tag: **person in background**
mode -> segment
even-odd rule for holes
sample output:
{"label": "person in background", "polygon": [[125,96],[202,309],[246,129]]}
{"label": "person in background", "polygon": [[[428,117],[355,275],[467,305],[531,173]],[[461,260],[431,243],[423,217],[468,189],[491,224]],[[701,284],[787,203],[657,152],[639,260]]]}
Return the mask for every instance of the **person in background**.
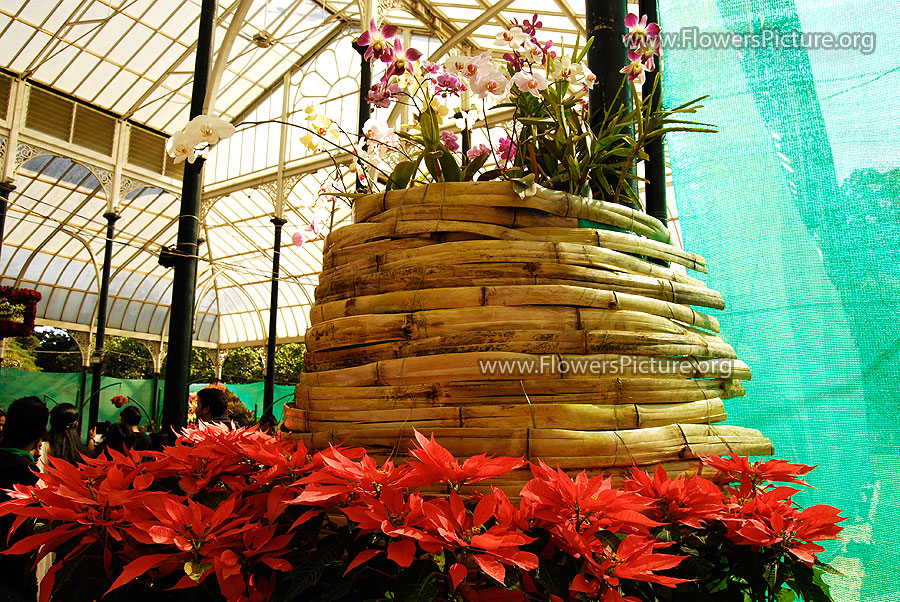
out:
{"label": "person in background", "polygon": [[121,422],[110,425],[103,443],[99,451],[100,454],[105,454],[108,459],[112,457],[108,454],[104,453],[110,450],[114,450],[120,453],[125,453],[126,450],[135,448],[136,440],[136,435],[131,426],[123,422]]}
{"label": "person in background", "polygon": [[196,411],[198,419],[208,422],[215,422],[230,426],[232,422],[228,415],[227,404],[227,398],[225,392],[219,388],[207,387],[197,391],[197,406]]}
{"label": "person in background", "polygon": [[132,430],[134,439],[133,445],[133,449],[140,451],[152,449],[152,442],[150,437],[138,428],[142,419],[140,411],[137,407],[130,405],[123,408],[120,413],[119,418],[120,423],[124,424]]}
{"label": "person in background", "polygon": [[55,458],[61,458],[73,464],[81,462],[83,454],[92,456],[94,451],[94,434],[92,430],[87,447],[82,443],[80,437],[80,415],[78,410],[72,403],[61,403],[51,408],[49,421],[50,427],[46,437],[44,453]]}
{"label": "person in background", "polygon": [[6,412],[0,407],[0,448],[3,444],[3,430],[5,425],[6,419]]}
{"label": "person in background", "polygon": [[[4,428],[4,447],[0,449],[0,489],[11,489],[16,485],[33,485],[37,483],[36,462],[39,457],[43,439],[47,432],[48,409],[42,400],[34,396],[17,399],[9,407]],[[14,599],[35,600],[37,596],[37,579],[33,569],[34,559],[33,555],[2,556],[0,563],[0,599]],[[10,532],[15,516],[9,515],[0,518],[0,551],[4,550],[20,539],[31,534],[33,524],[23,524],[10,539]],[[4,491],[0,491],[0,501],[11,499]]]}
{"label": "person in background", "polygon": [[265,413],[260,418],[258,422],[258,430],[271,436],[275,436],[278,423],[278,421],[272,413]]}

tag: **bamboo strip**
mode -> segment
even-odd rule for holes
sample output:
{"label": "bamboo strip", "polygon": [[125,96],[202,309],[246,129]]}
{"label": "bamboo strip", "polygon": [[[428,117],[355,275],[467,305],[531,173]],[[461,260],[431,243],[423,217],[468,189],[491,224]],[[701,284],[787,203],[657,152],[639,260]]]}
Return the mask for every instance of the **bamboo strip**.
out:
{"label": "bamboo strip", "polygon": [[441,427],[491,427],[501,422],[506,428],[542,428],[559,429],[571,424],[579,424],[579,429],[587,431],[629,429],[659,426],[678,423],[711,423],[725,421],[723,401],[714,399],[681,404],[647,405],[542,404],[524,405],[493,405],[458,407],[382,409],[347,411],[320,410],[294,411],[285,414],[285,424],[288,429],[306,424],[310,431],[345,430],[356,430],[372,428],[395,428],[407,426],[423,430]]}
{"label": "bamboo strip", "polygon": [[378,195],[370,195],[358,198],[354,202],[353,215],[354,223],[364,223],[374,216],[396,207],[418,205],[486,205],[498,207],[519,207],[532,209],[560,216],[575,217],[634,231],[639,234],[664,242],[670,241],[668,231],[659,221],[643,213],[623,206],[565,194],[555,194],[551,191],[541,191],[536,195],[522,199],[516,192],[512,184],[508,182],[488,182],[482,183],[439,183],[411,189],[394,191]]}
{"label": "bamboo strip", "polygon": [[472,240],[438,244],[423,248],[390,252],[378,255],[369,255],[334,268],[323,268],[323,275],[329,278],[342,277],[352,274],[370,274],[375,272],[421,266],[519,262],[550,263],[607,269],[661,278],[705,288],[705,283],[676,270],[654,264],[621,252],[582,244],[522,241]]}
{"label": "bamboo strip", "polygon": [[[675,424],[662,427],[612,431],[573,431],[560,429],[440,427],[421,432],[427,436],[433,435],[445,448],[457,457],[472,456],[489,449],[491,453],[535,460],[541,459],[551,466],[579,470],[588,468],[625,467],[700,458],[707,455],[772,455],[772,443],[757,430],[726,425]],[[314,449],[323,449],[329,445],[364,445],[374,453],[405,453],[411,444],[413,429],[409,426],[400,428],[373,428],[369,429],[321,431],[298,437]]]}
{"label": "bamboo strip", "polygon": [[600,378],[592,380],[538,381],[533,380],[436,383],[402,386],[336,387],[297,385],[295,398],[297,405],[311,409],[332,409],[336,411],[351,411],[357,409],[394,408],[415,407],[428,404],[433,406],[483,404],[524,404],[537,401],[552,403],[596,403],[605,404],[690,402],[718,397],[724,399],[744,396],[744,390],[740,380],[696,380]]}
{"label": "bamboo strip", "polygon": [[552,380],[561,379],[588,379],[603,376],[638,376],[679,379],[690,378],[736,378],[749,381],[750,369],[741,360],[725,359],[701,362],[690,359],[610,355],[558,356],[537,356],[519,353],[497,352],[474,352],[470,353],[445,354],[386,360],[349,368],[302,374],[302,385],[335,386],[399,385],[476,380],[488,377],[498,380],[520,380],[524,377]]}
{"label": "bamboo strip", "polygon": [[406,313],[354,315],[317,323],[306,331],[305,340],[308,349],[314,351],[388,341],[412,340],[468,332],[509,331],[543,331],[552,332],[597,331],[598,338],[605,331],[610,344],[625,342],[710,344],[714,346],[725,343],[716,335],[691,333],[685,326],[666,318],[632,311],[548,306],[477,306],[454,309],[439,309]]}
{"label": "bamboo strip", "polygon": [[724,309],[724,303],[720,294],[713,290],[651,277],[591,268],[554,264],[514,263],[453,266],[435,266],[410,268],[330,279],[324,272],[316,289],[316,302],[321,303],[354,297],[406,290],[416,290],[462,286],[476,281],[488,286],[551,284],[572,285],[637,295],[682,304]]}
{"label": "bamboo strip", "polygon": [[488,223],[511,228],[550,226],[555,227],[578,227],[578,218],[553,215],[531,209],[520,207],[502,207],[482,205],[459,205],[441,204],[439,205],[410,205],[395,207],[365,220],[366,223],[381,223],[401,221],[436,220],[468,221]]}
{"label": "bamboo strip", "polygon": [[321,371],[350,367],[381,360],[446,353],[463,353],[481,351],[503,351],[542,355],[553,354],[582,354],[617,353],[642,356],[672,356],[706,358],[735,358],[736,354],[730,346],[723,342],[670,338],[661,335],[645,338],[626,333],[621,337],[607,331],[585,331],[510,330],[506,331],[480,331],[448,334],[409,341],[392,341],[358,346],[328,349],[323,346],[308,347],[305,358],[307,371]]}
{"label": "bamboo strip", "polygon": [[412,311],[495,305],[508,306],[531,305],[591,307],[641,312],[664,317],[715,332],[720,331],[717,318],[698,312],[690,307],[659,300],[623,293],[563,285],[521,285],[516,286],[439,288],[416,291],[401,291],[361,297],[315,305],[310,309],[310,323],[314,325],[327,320],[347,316],[365,314],[405,313]]}

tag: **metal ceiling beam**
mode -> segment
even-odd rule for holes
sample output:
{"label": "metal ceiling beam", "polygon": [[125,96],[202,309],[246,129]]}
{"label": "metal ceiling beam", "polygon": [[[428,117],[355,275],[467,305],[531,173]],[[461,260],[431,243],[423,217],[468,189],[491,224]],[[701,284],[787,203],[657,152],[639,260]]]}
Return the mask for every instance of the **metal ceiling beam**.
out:
{"label": "metal ceiling beam", "polygon": [[245,24],[245,18],[254,0],[238,0],[234,15],[217,51],[214,65],[210,77],[210,83],[207,89],[203,105],[203,114],[211,114],[214,109],[215,98],[217,94],[223,73],[228,63],[228,58],[234,43],[241,29]]}
{"label": "metal ceiling beam", "polygon": [[566,16],[580,34],[586,39],[587,37],[587,33],[584,21],[578,17],[568,4],[567,0],[555,0],[555,3]]}
{"label": "metal ceiling beam", "polygon": [[247,119],[249,115],[271,96],[274,91],[282,84],[286,75],[291,75],[305,66],[312,60],[325,48],[338,38],[347,25],[343,22],[340,22],[331,30],[293,65],[292,67],[282,74],[270,84],[239,113],[232,120],[232,124],[236,126],[240,124]]}
{"label": "metal ceiling beam", "polygon": [[[195,41],[185,49],[182,53],[162,75],[151,85],[123,116],[124,119],[130,119],[156,91],[162,84],[165,80],[176,72],[178,67],[193,54],[194,54],[197,48],[197,42]],[[215,22],[217,27],[231,12],[235,7],[234,3],[222,12],[221,16]],[[244,0],[237,0],[238,3]]]}

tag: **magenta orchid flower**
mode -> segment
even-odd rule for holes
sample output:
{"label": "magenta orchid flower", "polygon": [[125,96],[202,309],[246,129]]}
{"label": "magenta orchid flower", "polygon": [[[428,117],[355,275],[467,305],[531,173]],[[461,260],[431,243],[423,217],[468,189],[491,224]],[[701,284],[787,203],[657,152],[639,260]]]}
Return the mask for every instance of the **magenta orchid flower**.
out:
{"label": "magenta orchid flower", "polygon": [[455,152],[459,150],[459,138],[457,134],[447,131],[441,131],[441,140],[444,146],[447,150],[451,152]]}
{"label": "magenta orchid flower", "polygon": [[628,78],[630,82],[636,82],[641,85],[645,82],[647,69],[644,63],[639,60],[631,60],[633,61],[620,70],[620,73],[627,74]]}
{"label": "magenta orchid flower", "polygon": [[655,23],[647,23],[648,19],[647,15],[643,15],[639,20],[638,16],[630,12],[625,18],[625,24],[628,29],[628,33],[624,36],[624,42],[632,48],[636,48],[645,44],[647,39],[659,36],[660,32],[659,26]]}
{"label": "magenta orchid flower", "polygon": [[389,61],[384,61],[390,63],[384,76],[385,80],[390,80],[391,77],[405,73],[413,73],[413,64],[420,59],[422,54],[419,50],[412,48],[404,50],[400,38],[395,38],[391,55],[392,59]]}
{"label": "magenta orchid flower", "polygon": [[369,29],[363,33],[357,40],[357,44],[367,48],[364,57],[368,60],[384,60],[385,54],[390,52],[391,46],[388,40],[396,35],[399,29],[396,25],[385,25],[380,28],[378,28],[373,18],[370,22]]}
{"label": "magenta orchid flower", "polygon": [[654,71],[656,67],[655,62],[655,57],[661,56],[661,43],[659,37],[647,39],[645,44],[639,47],[630,49],[628,53],[629,60],[633,61],[638,60],[644,63],[646,71],[650,72]]}

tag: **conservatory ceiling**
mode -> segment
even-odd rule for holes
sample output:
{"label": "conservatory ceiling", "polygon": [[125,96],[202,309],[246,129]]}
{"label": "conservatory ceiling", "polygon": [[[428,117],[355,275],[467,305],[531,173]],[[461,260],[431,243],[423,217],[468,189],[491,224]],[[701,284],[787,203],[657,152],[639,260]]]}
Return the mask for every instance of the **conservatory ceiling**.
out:
{"label": "conservatory ceiling", "polygon": [[[108,212],[119,214],[113,245],[108,332],[162,342],[167,334],[173,271],[158,264],[161,249],[175,244],[182,170],[164,155],[165,139],[187,123],[201,1],[195,0],[0,0],[0,147],[7,178],[14,177],[0,258],[2,284],[38,288],[43,294],[37,323],[90,332],[94,326]],[[360,15],[374,11],[401,28],[426,55],[441,56],[453,47],[469,54],[492,48],[495,35],[513,19],[520,21],[539,11],[548,38],[573,43],[584,30],[584,2],[565,0],[444,1],[428,0],[383,0],[375,5],[331,0],[220,0],[213,55],[214,93],[206,100],[211,112],[239,125],[237,135],[213,148],[205,167],[194,343],[212,348],[264,343],[267,328],[281,125],[255,123],[283,117],[296,121],[311,103],[351,132],[356,130],[360,60],[349,45],[360,29]],[[321,241],[291,246],[290,235],[311,221],[320,187],[331,182],[330,160],[301,146],[297,129],[284,137],[284,226],[278,325],[279,343],[302,339],[321,261]],[[337,205],[333,225],[349,220],[349,208]]]}

